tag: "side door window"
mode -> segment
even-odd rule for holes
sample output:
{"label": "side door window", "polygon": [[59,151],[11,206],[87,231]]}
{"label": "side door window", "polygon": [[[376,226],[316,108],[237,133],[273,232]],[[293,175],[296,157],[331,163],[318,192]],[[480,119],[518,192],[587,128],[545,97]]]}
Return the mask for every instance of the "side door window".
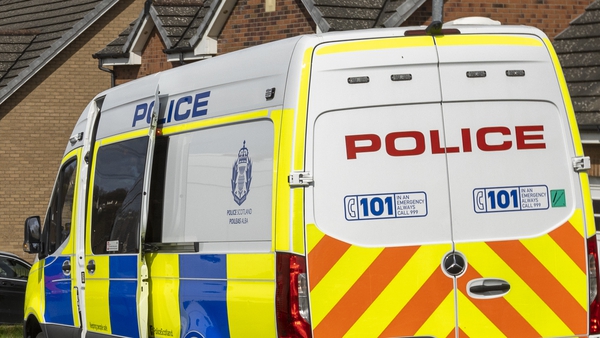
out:
{"label": "side door window", "polygon": [[93,254],[138,253],[139,244],[139,225],[141,212],[142,190],[147,144],[147,138],[138,138],[131,140],[110,144],[100,148],[97,153],[93,192],[92,223],[91,244]]}
{"label": "side door window", "polygon": [[70,232],[72,219],[74,190],[75,182],[76,160],[74,159],[69,161],[64,165],[59,173],[52,196],[51,202],[46,215],[44,226],[44,234],[47,245],[43,252],[47,255],[52,255],[68,237]]}

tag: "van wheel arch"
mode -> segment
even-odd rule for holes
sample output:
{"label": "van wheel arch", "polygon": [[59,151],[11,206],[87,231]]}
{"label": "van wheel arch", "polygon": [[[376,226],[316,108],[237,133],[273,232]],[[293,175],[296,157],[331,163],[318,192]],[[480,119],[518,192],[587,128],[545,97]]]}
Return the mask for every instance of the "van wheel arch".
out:
{"label": "van wheel arch", "polygon": [[27,319],[24,326],[24,338],[45,338],[45,334],[44,334],[40,324],[36,317],[32,315],[30,315]]}

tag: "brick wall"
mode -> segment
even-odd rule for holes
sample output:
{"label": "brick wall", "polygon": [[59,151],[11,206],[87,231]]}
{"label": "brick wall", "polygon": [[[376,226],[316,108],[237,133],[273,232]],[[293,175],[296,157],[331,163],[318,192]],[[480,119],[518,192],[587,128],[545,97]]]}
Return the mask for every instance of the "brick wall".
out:
{"label": "brick wall", "polygon": [[[303,34],[315,33],[315,25],[300,0],[276,0],[276,11],[265,13],[265,0],[239,0],[221,33],[218,39],[218,55],[260,44]],[[551,39],[568,27],[569,23],[583,12],[595,0],[570,0],[566,2],[562,0],[474,0],[470,1],[456,0],[445,0],[444,5],[444,22],[467,16],[480,16],[489,17],[504,24],[514,24],[533,25],[543,30]],[[179,66],[178,62],[166,62],[166,56],[162,51],[166,48],[155,28],[142,53],[142,66],[115,66],[116,84],[124,83],[149,74]],[[425,25],[431,21],[432,1],[429,0],[402,25]]]}
{"label": "brick wall", "polygon": [[300,0],[276,0],[276,10],[273,12],[265,12],[264,7],[265,0],[239,0],[221,33],[218,40],[218,54],[222,54],[267,42],[278,40],[303,34],[310,34],[315,32],[315,26]]}
{"label": "brick wall", "polygon": [[23,225],[25,218],[31,215],[39,215],[44,217],[59,164],[72,129],[79,116],[88,103],[97,93],[110,87],[110,75],[99,70],[97,61],[90,56],[104,47],[118,35],[142,10],[143,1],[125,0],[119,2],[56,57],[0,106],[0,175],[4,184],[0,185],[0,250],[13,252],[32,261],[33,257],[22,252]]}
{"label": "brick wall", "polygon": [[[582,14],[585,10],[594,0],[473,0],[469,1],[459,0],[444,0],[443,22],[445,22],[468,16],[482,16],[497,20],[504,24],[513,24],[534,26],[544,31],[551,40],[568,27],[570,22]],[[431,20],[432,1],[428,0],[424,5],[411,16],[403,26],[428,24]]]}

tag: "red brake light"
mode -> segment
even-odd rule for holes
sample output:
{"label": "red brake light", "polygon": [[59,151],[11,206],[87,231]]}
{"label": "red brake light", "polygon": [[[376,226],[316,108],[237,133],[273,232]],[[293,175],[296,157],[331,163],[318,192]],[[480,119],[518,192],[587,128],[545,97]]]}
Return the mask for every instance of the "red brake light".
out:
{"label": "red brake light", "polygon": [[286,253],[277,253],[276,258],[276,303],[277,325],[278,337],[283,338],[312,338],[311,328],[308,319],[308,311],[306,283],[306,265],[304,257]]}
{"label": "red brake light", "polygon": [[598,293],[599,288],[598,261],[598,249],[596,236],[595,235],[587,239],[588,255],[588,271],[590,300],[589,317],[589,334],[595,334],[600,333],[600,301]]}

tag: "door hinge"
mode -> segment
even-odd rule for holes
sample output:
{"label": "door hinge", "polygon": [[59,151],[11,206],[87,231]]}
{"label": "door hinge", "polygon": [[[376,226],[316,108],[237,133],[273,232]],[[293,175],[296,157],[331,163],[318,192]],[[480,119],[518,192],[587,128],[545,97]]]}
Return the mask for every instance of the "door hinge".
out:
{"label": "door hinge", "polygon": [[591,169],[591,164],[590,157],[588,156],[583,156],[579,157],[576,157],[572,159],[572,161],[573,167],[576,172],[586,171],[590,169]]}
{"label": "door hinge", "polygon": [[288,182],[291,188],[300,187],[306,187],[313,183],[313,179],[310,173],[308,172],[292,172],[288,177]]}

